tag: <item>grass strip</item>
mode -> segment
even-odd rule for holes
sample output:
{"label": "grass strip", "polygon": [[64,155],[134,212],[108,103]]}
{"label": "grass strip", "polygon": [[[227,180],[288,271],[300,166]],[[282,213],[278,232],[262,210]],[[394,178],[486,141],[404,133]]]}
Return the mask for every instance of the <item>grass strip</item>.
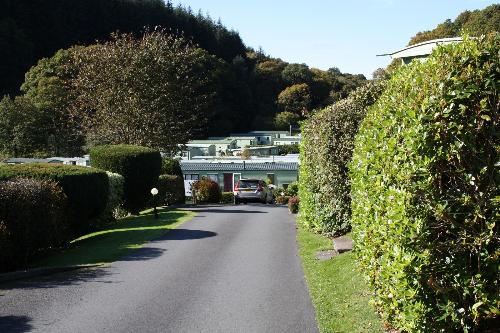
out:
{"label": "grass strip", "polygon": [[154,219],[153,213],[149,210],[143,212],[138,216],[133,216],[122,218],[111,224],[105,229],[81,237],[72,241],[70,247],[61,251],[47,256],[35,262],[32,267],[52,267],[90,264],[109,263],[115,261],[128,254],[135,249],[141,248],[143,244],[163,236],[168,230],[173,229],[194,217],[195,213],[188,211],[178,210],[158,209],[159,219]]}
{"label": "grass strip", "polygon": [[369,292],[366,284],[356,267],[354,256],[351,252],[344,253],[329,260],[321,261],[315,257],[315,252],[332,249],[332,241],[326,237],[310,232],[298,223],[297,238],[299,246],[299,252],[302,262],[311,297],[316,310],[316,317],[320,332],[328,333],[377,332],[384,333],[383,324],[372,305],[369,304]]}

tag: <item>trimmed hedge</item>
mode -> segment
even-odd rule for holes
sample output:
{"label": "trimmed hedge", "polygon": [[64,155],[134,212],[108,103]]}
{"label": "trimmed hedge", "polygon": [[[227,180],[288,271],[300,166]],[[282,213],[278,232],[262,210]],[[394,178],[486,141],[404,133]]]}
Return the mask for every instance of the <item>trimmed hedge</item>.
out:
{"label": "trimmed hedge", "polygon": [[67,198],[60,186],[53,181],[18,178],[0,182],[0,272],[18,269],[26,269],[28,261],[34,254],[41,250],[60,245],[69,238],[69,229],[67,213]]}
{"label": "trimmed hedge", "polygon": [[161,168],[161,157],[158,151],[145,147],[130,145],[105,145],[92,148],[90,152],[91,165],[98,168],[120,174],[124,177],[124,201],[123,208],[133,214],[138,214],[140,210],[148,206],[151,196],[150,191],[157,183]]}
{"label": "trimmed hedge", "polygon": [[194,192],[195,199],[197,203],[219,203],[221,199],[222,194],[218,183],[212,180],[207,178],[203,178],[203,179],[196,181],[192,184],[192,188]]}
{"label": "trimmed hedge", "polygon": [[302,124],[302,137],[300,158],[301,162],[299,182],[299,194],[301,201],[301,222],[314,231],[331,235],[336,235],[348,232],[351,226],[350,221],[351,216],[350,187],[347,164],[351,161],[354,138],[365,115],[366,108],[374,103],[383,91],[385,83],[384,81],[376,81],[359,88],[350,94],[348,98],[340,101],[333,105],[315,114]]}
{"label": "trimmed hedge", "polygon": [[375,302],[383,312],[383,317],[399,330],[407,332],[486,332],[498,325],[500,313],[500,236],[498,227],[500,187],[499,156],[500,143],[499,139],[500,35],[472,40],[468,39],[459,44],[440,47],[423,63],[416,61],[399,69],[390,81],[386,91],[364,120],[356,140],[353,160],[350,166],[352,181],[353,236],[357,256],[376,294]]}
{"label": "trimmed hedge", "polygon": [[221,203],[226,204],[233,204],[234,202],[234,193],[232,192],[222,192],[221,199]]}
{"label": "trimmed hedge", "polygon": [[123,217],[126,215],[122,208],[122,206],[124,199],[124,177],[119,174],[108,171],[106,171],[108,178],[109,182],[109,186],[108,203],[106,208],[105,215],[108,221],[112,221],[118,218]]}
{"label": "trimmed hedge", "polygon": [[32,164],[22,164],[16,165],[0,164],[0,180],[5,180],[22,177],[27,178],[45,180],[51,180],[59,184],[62,188],[68,199],[68,204],[71,228],[73,236],[81,235],[91,230],[95,222],[102,214],[107,204],[108,198],[108,177],[104,171],[93,168],[69,165],[40,163],[34,163]]}
{"label": "trimmed hedge", "polygon": [[185,203],[185,196],[184,181],[182,176],[176,175],[170,175],[164,174],[159,177],[157,188],[159,192],[158,194],[159,200],[163,203],[167,205],[177,204],[181,204]]}

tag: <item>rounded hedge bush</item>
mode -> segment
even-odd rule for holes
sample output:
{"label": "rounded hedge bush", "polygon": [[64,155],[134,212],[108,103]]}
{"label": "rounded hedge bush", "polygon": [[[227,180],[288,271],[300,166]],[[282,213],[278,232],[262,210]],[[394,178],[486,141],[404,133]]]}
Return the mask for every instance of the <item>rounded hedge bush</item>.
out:
{"label": "rounded hedge bush", "polygon": [[221,190],[217,182],[207,178],[203,178],[203,179],[196,181],[192,184],[192,188],[194,192],[195,199],[197,203],[220,203],[222,194]]}
{"label": "rounded hedge bush", "polygon": [[415,61],[399,70],[390,81],[386,91],[367,115],[357,136],[350,172],[352,179],[352,208],[353,234],[357,256],[376,293],[375,301],[388,321],[399,330],[407,332],[481,332],[498,322],[500,311],[499,249],[500,237],[498,230],[500,183],[499,162],[499,136],[500,38],[498,34],[478,39],[465,39],[462,43],[439,48],[424,62]]}
{"label": "rounded hedge bush", "polygon": [[168,175],[164,174],[159,176],[158,184],[157,187],[159,192],[158,197],[160,198],[161,202],[167,205],[178,204],[183,204],[185,201],[185,197],[184,180],[182,176],[176,175]]}
{"label": "rounded hedge bush", "polygon": [[4,180],[21,177],[26,178],[46,180],[51,180],[59,184],[62,188],[68,199],[68,204],[71,228],[73,236],[81,235],[91,230],[95,220],[99,218],[103,212],[107,204],[108,198],[108,178],[105,172],[101,170],[93,168],[78,166],[57,164],[39,163],[21,164],[16,165],[0,164],[0,180]]}
{"label": "rounded hedge bush", "polygon": [[95,147],[91,149],[90,154],[91,165],[98,168],[120,174],[124,177],[124,202],[123,207],[131,213],[136,214],[150,203],[151,196],[150,191],[157,183],[162,163],[161,157],[158,151],[145,147],[130,145],[106,145]]}
{"label": "rounded hedge bush", "polygon": [[161,174],[168,175],[174,175],[183,176],[181,168],[179,159],[176,159],[168,157],[163,157],[162,162]]}
{"label": "rounded hedge bush", "polygon": [[[373,104],[383,91],[384,87],[384,81],[376,81],[359,88],[350,94],[348,98],[340,101],[329,107],[315,114],[302,124],[302,137],[300,158],[301,162],[299,182],[299,194],[301,202],[301,208],[300,221],[313,231],[331,235],[343,234],[349,231],[351,226],[351,208],[350,187],[347,164],[351,161],[354,139],[360,123],[364,118],[367,107]],[[297,194],[287,193],[289,197]]]}
{"label": "rounded hedge bush", "polygon": [[61,245],[68,240],[69,230],[67,211],[67,198],[62,189],[58,184],[52,181],[16,178],[14,179],[0,181],[0,272],[18,269],[26,269],[29,259],[40,250]]}

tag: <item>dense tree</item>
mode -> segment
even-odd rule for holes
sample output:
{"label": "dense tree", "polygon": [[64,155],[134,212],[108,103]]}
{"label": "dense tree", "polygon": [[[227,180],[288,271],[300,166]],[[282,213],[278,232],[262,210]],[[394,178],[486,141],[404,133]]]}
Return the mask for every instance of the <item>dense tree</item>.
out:
{"label": "dense tree", "polygon": [[472,36],[477,36],[491,32],[500,31],[500,4],[493,4],[481,10],[467,11],[462,12],[453,22],[449,19],[440,24],[435,28],[431,30],[417,33],[414,37],[411,38],[409,45],[411,45],[430,40],[439,38],[454,37],[460,36],[462,33],[466,33]]}
{"label": "dense tree", "polygon": [[298,84],[288,87],[279,94],[278,99],[278,104],[283,111],[292,113],[303,116],[307,115],[309,113],[311,104],[311,93],[310,89],[308,85],[304,83]]}
{"label": "dense tree", "polygon": [[214,92],[214,79],[212,75],[218,61],[204,50],[195,47],[184,39],[160,30],[144,34],[139,40],[129,34],[113,35],[113,39],[107,43],[92,45],[77,53],[76,62],[79,66],[79,72],[72,84],[78,97],[72,108],[72,115],[81,119],[90,144],[134,144],[154,148],[168,153],[177,148],[177,144],[183,144],[206,128],[207,116],[212,105]]}
{"label": "dense tree", "polygon": [[297,123],[301,118],[298,114],[290,112],[284,111],[286,112],[281,112],[276,115],[274,119],[274,122],[276,129],[289,129],[290,125],[292,125],[297,124]]}
{"label": "dense tree", "polygon": [[289,85],[292,85],[306,83],[310,83],[312,79],[312,73],[309,68],[306,64],[289,64],[282,70],[282,77],[285,83]]}

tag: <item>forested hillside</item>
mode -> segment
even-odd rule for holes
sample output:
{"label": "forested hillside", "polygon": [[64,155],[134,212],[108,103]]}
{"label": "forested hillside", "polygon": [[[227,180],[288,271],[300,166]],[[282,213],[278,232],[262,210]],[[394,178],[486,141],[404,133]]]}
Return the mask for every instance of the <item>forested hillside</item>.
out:
{"label": "forested hillside", "polygon": [[409,42],[409,46],[415,44],[425,41],[439,38],[454,37],[460,36],[462,33],[466,33],[472,36],[477,36],[488,33],[488,32],[499,31],[500,27],[500,4],[494,4],[481,10],[467,11],[462,12],[453,22],[449,19],[440,24],[435,28],[429,31],[418,32]]}
{"label": "forested hillside", "polygon": [[[336,68],[326,71],[311,69],[303,64],[289,64],[284,61],[265,55],[262,50],[256,51],[246,47],[237,32],[226,28],[219,22],[201,13],[193,14],[190,8],[174,7],[170,1],[154,0],[4,0],[0,14],[0,96],[6,95],[15,96],[20,94],[20,87],[24,80],[24,74],[42,58],[51,58],[59,49],[66,49],[74,45],[88,45],[109,40],[111,32],[132,33],[139,38],[148,26],[150,30],[160,26],[173,34],[179,34],[223,61],[217,68],[217,84],[214,103],[206,131],[207,135],[224,135],[230,132],[257,129],[282,127],[305,117],[313,110],[346,96],[348,92],[365,82],[366,78],[362,75],[343,74]],[[276,115],[284,110],[279,119],[275,122]]]}

